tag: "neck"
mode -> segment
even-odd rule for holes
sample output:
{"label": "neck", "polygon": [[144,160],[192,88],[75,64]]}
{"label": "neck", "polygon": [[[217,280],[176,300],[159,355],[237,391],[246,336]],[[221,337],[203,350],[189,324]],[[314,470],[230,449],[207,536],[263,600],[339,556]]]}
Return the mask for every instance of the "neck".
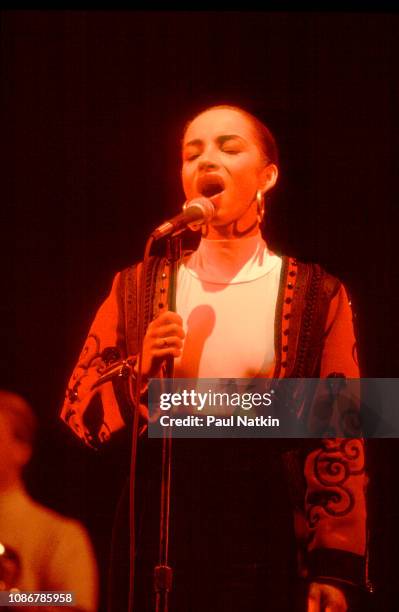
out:
{"label": "neck", "polygon": [[259,225],[257,220],[247,226],[243,226],[236,221],[227,225],[217,226],[205,226],[203,233],[203,237],[209,240],[238,240],[258,235],[260,231]]}
{"label": "neck", "polygon": [[251,269],[251,275],[256,274],[253,269],[258,267],[264,256],[266,246],[259,231],[255,234],[238,240],[235,238],[202,238],[194,259],[189,264],[189,269],[192,265],[200,279],[207,280],[212,280],[216,282],[228,283],[240,273],[242,275],[249,265]]}
{"label": "neck", "polygon": [[23,490],[23,484],[22,480],[19,476],[11,478],[5,476],[0,478],[0,495],[8,494],[14,491]]}

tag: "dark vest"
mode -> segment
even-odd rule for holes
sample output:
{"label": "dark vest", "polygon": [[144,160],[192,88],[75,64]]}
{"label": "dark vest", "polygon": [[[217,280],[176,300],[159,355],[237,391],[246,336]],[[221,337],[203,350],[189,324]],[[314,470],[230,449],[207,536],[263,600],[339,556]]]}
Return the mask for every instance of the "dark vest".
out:
{"label": "dark vest", "polygon": [[[275,321],[275,344],[276,364],[274,377],[303,377],[307,378],[318,377],[323,344],[323,335],[330,302],[340,288],[340,281],[329,274],[318,264],[301,263],[293,258],[284,256],[282,266]],[[137,353],[137,310],[139,289],[138,264],[123,270],[120,277],[119,294],[121,341],[122,354],[131,355]],[[160,312],[166,307],[165,300],[167,293],[169,274],[168,261],[164,258],[150,257],[145,282],[146,287],[145,302],[145,327]]]}
{"label": "dark vest", "polygon": [[[301,510],[305,491],[305,483],[301,467],[304,452],[300,444],[290,441],[289,446],[282,440],[239,439],[179,440],[173,441],[173,464],[170,560],[174,570],[174,588],[171,598],[171,607],[175,612],[258,611],[288,612],[294,610],[293,585],[297,569],[292,507]],[[330,302],[339,289],[339,281],[325,272],[319,265],[302,263],[284,256],[275,317],[275,347],[276,363],[274,377],[318,377],[323,344],[323,335]],[[160,445],[158,440],[144,440],[139,450],[138,483],[139,514],[137,540],[137,600],[140,611],[151,610],[151,572],[157,557]],[[137,354],[137,310],[141,266],[134,265],[121,272],[118,296],[120,317],[119,324],[120,351],[123,356]],[[145,277],[145,326],[165,308],[169,276],[169,266],[166,259],[151,257]],[[129,409],[124,413],[129,421]]]}

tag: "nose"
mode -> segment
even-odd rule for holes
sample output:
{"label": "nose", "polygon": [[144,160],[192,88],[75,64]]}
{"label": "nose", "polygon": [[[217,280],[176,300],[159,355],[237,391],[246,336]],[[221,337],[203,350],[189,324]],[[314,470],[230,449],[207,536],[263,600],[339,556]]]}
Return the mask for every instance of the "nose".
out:
{"label": "nose", "polygon": [[215,169],[219,167],[216,157],[216,152],[208,148],[203,151],[203,153],[198,161],[198,169],[201,171],[207,171]]}
{"label": "nose", "polygon": [[218,165],[217,163],[208,159],[204,159],[199,161],[198,167],[200,171],[206,171],[210,170],[215,169],[219,166]]}

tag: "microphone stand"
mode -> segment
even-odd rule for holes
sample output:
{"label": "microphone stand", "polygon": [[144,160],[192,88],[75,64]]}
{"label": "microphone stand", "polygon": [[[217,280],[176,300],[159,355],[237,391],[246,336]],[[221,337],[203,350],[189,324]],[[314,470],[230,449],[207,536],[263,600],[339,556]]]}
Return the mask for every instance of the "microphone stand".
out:
{"label": "microphone stand", "polygon": [[[161,482],[160,519],[159,544],[159,563],[154,569],[155,612],[168,612],[169,606],[169,596],[172,586],[173,572],[168,562],[169,546],[170,506],[172,449],[172,437],[168,427],[163,429],[162,451]],[[168,239],[167,250],[167,257],[169,266],[168,310],[176,312],[176,294],[178,263],[181,256],[181,240],[180,235],[173,235]],[[169,385],[174,376],[174,357],[168,357],[165,364],[164,373],[167,383],[163,382],[161,386]]]}

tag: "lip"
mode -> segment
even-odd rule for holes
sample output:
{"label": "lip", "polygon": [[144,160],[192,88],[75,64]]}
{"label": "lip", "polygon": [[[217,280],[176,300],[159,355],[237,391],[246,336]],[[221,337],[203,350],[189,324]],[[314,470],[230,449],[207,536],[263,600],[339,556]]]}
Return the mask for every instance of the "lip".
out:
{"label": "lip", "polygon": [[202,174],[197,180],[196,188],[200,194],[212,200],[215,197],[221,194],[225,189],[225,184],[223,179],[220,175],[216,173],[208,172],[209,173]]}

